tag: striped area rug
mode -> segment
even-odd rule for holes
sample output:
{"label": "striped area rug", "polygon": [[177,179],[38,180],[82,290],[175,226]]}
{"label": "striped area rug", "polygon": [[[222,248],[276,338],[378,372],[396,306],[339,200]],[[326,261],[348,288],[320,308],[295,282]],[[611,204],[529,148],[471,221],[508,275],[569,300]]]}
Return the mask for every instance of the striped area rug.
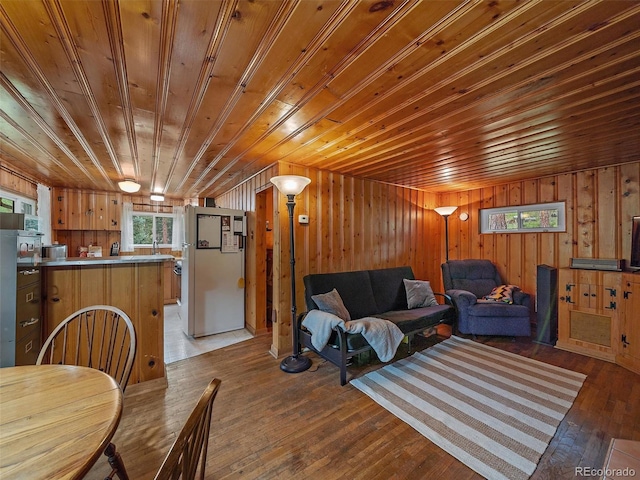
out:
{"label": "striped area rug", "polygon": [[581,374],[506,352],[472,341],[453,336],[439,344],[351,381],[353,385],[437,445],[486,478],[516,480],[529,478],[579,391],[586,376]]}

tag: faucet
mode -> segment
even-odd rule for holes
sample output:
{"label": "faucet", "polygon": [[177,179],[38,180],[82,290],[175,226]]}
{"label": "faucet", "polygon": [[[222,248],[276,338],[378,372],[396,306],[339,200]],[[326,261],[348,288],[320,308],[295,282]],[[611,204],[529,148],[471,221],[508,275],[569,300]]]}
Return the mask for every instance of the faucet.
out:
{"label": "faucet", "polygon": [[157,254],[157,242],[155,239],[153,242],[152,250],[152,254],[155,255]]}

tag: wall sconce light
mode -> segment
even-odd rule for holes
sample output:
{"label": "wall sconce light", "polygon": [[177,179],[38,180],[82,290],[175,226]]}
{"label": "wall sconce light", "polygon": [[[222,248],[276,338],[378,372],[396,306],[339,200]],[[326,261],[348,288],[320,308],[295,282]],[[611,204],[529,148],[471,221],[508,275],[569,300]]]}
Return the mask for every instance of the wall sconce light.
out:
{"label": "wall sconce light", "polygon": [[469,214],[465,212],[464,212],[459,215],[459,219],[462,221],[467,221],[469,218]]}
{"label": "wall sconce light", "polygon": [[149,198],[153,201],[160,201],[160,202],[164,201],[165,198],[164,195],[160,194],[152,194]]}
{"label": "wall sconce light", "polygon": [[129,179],[124,180],[118,183],[119,188],[123,191],[129,193],[134,193],[139,191],[141,187],[141,185],[133,180]]}
{"label": "wall sconce light", "polygon": [[445,224],[445,256],[447,263],[449,259],[448,253],[449,247],[448,222],[448,217],[459,207],[455,206],[450,206],[446,207],[438,207],[433,209],[444,218]]}
{"label": "wall sconce light", "polygon": [[296,300],[295,277],[294,225],[293,218],[294,218],[295,196],[301,193],[311,181],[308,177],[292,175],[284,175],[271,178],[270,180],[278,189],[283,194],[287,196],[287,204],[289,218],[290,240],[291,292],[292,314],[291,326],[292,330],[292,340],[293,344],[292,355],[282,360],[280,369],[288,373],[298,373],[307,370],[311,365],[311,360],[307,357],[300,354],[299,332],[296,323]]}

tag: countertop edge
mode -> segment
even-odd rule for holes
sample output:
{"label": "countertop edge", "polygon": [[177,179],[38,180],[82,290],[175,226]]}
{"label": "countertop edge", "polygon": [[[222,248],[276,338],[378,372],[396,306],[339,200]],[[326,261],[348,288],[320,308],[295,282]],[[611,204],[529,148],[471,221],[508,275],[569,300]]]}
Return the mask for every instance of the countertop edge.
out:
{"label": "countertop edge", "polygon": [[147,263],[155,263],[175,260],[175,257],[171,255],[134,255],[130,256],[86,257],[72,257],[64,259],[44,259],[39,263],[42,267],[87,266],[109,265]]}

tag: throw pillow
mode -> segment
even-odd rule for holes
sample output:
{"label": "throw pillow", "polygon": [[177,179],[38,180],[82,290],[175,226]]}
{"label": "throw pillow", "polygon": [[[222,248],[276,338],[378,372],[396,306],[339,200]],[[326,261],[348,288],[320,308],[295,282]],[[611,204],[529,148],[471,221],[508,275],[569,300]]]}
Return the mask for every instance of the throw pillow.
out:
{"label": "throw pillow", "polygon": [[438,305],[434,294],[430,286],[430,282],[428,281],[403,279],[406,291],[408,307],[410,309]]}
{"label": "throw pillow", "polygon": [[349,312],[345,306],[339,293],[335,288],[328,293],[312,295],[312,299],[318,306],[320,310],[335,315],[345,321],[350,321],[351,319]]}
{"label": "throw pillow", "polygon": [[519,287],[515,285],[501,285],[492,289],[491,293],[483,297],[483,299],[493,301],[506,303],[513,304],[513,293],[517,290],[519,290]]}

